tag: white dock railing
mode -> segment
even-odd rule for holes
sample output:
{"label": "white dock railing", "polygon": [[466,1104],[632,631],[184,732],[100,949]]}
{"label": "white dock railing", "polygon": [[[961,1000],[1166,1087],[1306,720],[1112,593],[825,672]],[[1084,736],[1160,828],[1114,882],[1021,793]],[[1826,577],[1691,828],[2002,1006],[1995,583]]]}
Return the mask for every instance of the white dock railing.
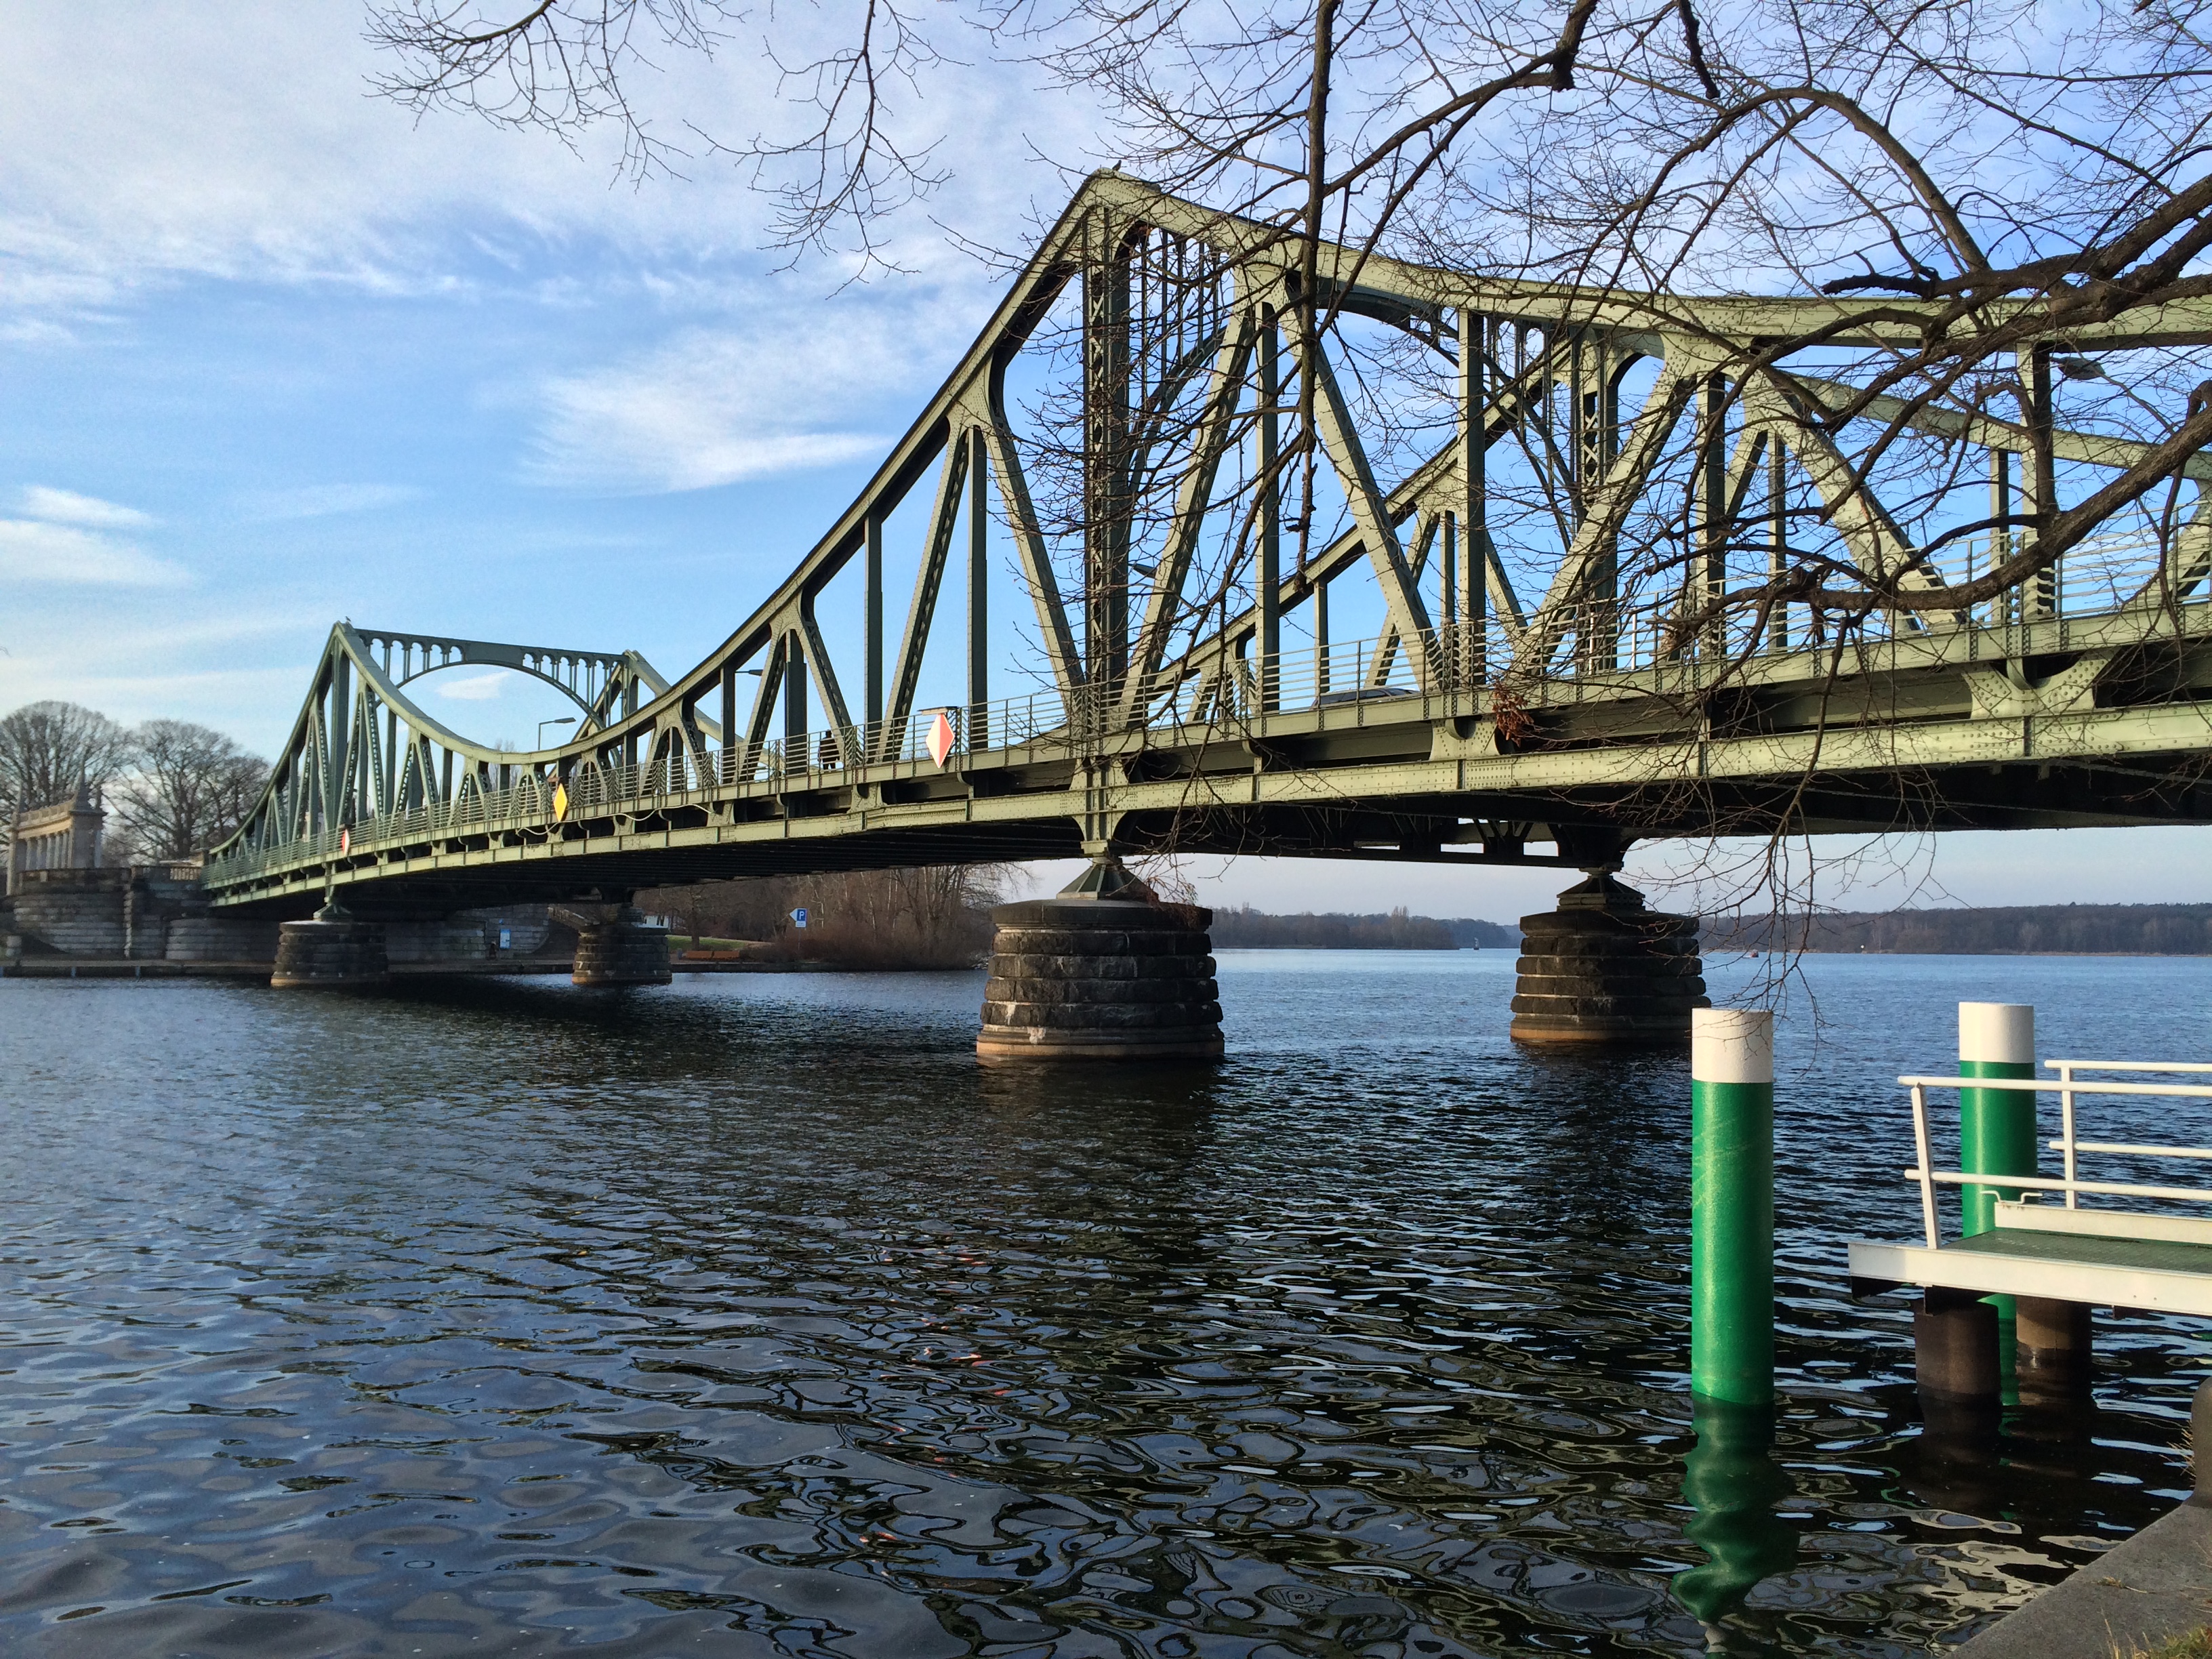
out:
{"label": "white dock railing", "polygon": [[[1897,1080],[1911,1091],[1917,1163],[1903,1175],[1920,1187],[1926,1243],[1930,1249],[1940,1248],[1936,1187],[1991,1187],[2063,1193],[2067,1209],[2078,1209],[2080,1194],[2212,1203],[2212,1188],[2186,1188],[2130,1182],[2083,1181],[2079,1176],[2079,1157],[2084,1153],[2188,1160],[2212,1160],[2212,1148],[2080,1140],[2076,1135],[2076,1100],[2082,1096],[2212,1100],[2212,1084],[2169,1084],[2087,1079],[2076,1074],[2089,1072],[2212,1076],[2212,1064],[2068,1060],[2051,1060],[2041,1063],[2059,1074],[2054,1079],[1905,1075]],[[2063,1155],[2063,1175],[2057,1178],[1932,1168],[1926,1093],[1930,1090],[1987,1090],[2060,1097],[2062,1135],[2045,1144]]]}

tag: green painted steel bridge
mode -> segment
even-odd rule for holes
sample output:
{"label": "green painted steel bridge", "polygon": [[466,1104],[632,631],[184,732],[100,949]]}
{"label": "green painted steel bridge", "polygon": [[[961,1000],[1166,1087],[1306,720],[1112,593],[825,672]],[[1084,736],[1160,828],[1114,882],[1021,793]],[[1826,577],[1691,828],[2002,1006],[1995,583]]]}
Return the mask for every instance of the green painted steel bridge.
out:
{"label": "green painted steel bridge", "polygon": [[[2150,448],[2110,426],[2057,418],[2068,386],[2119,392],[2133,354],[2212,345],[2212,307],[2132,317],[2021,350],[2026,421],[1934,399],[1856,397],[1850,372],[1916,333],[1916,305],[1887,301],[1863,315],[1831,299],[1689,298],[1481,280],[1279,235],[1107,174],[1087,183],[936,395],[852,504],[753,614],[694,669],[666,679],[635,653],[538,647],[335,626],[263,799],[205,870],[216,903],[304,915],[332,887],[365,914],[604,896],[710,878],[1162,849],[1479,863],[1601,865],[1636,837],[2212,822],[2212,458],[2188,458],[2157,519],[2128,503],[2046,571],[1997,592],[1942,603],[2033,537],[2039,487],[2086,499]],[[505,667],[557,686],[578,711],[567,742],[527,753],[472,742],[410,697],[420,676],[460,664]],[[1800,603],[1725,604],[1811,560],[1923,603],[1867,608],[1848,628]],[[1010,605],[1029,665],[1011,696],[991,648],[994,609]],[[907,554],[916,569],[896,648],[885,637],[886,566]],[[1297,295],[1310,257],[1333,326],[1309,336]],[[1077,392],[1055,405],[1051,364],[1065,359]],[[1310,463],[1282,464],[1295,431],[1310,432]],[[1764,349],[1775,339],[1809,342],[1789,362]]]}

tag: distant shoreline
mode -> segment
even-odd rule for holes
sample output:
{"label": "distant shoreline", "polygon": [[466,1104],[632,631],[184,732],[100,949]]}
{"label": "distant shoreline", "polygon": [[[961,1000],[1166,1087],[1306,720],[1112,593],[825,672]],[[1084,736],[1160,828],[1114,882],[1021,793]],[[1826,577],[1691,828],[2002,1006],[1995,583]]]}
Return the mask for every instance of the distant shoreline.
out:
{"label": "distant shoreline", "polygon": [[[2179,904],[2025,906],[1705,918],[1700,928],[1701,949],[1708,955],[1789,953],[1863,955],[2212,957],[2212,904]],[[1216,911],[1212,941],[1218,950],[1387,950],[1520,949],[1519,926],[1471,918],[1442,919],[1409,915],[1404,908],[1385,914],[1311,913],[1279,915],[1241,906]]]}
{"label": "distant shoreline", "polygon": [[1410,915],[1404,908],[1379,914],[1322,913],[1270,914],[1243,906],[1214,909],[1210,939],[1216,949],[1455,950],[1468,948],[1520,948],[1519,927],[1471,918],[1441,919]]}
{"label": "distant shoreline", "polygon": [[1701,948],[1709,952],[1796,951],[1822,954],[2190,957],[2212,955],[2212,904],[2087,905],[2074,904],[1706,919],[1701,929]]}

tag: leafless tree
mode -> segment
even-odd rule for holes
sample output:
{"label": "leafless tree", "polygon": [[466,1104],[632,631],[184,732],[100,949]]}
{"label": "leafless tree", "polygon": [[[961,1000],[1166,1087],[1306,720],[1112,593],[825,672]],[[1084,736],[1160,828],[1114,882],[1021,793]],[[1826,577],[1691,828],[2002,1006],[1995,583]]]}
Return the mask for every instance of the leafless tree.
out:
{"label": "leafless tree", "polygon": [[[1939,594],[1905,568],[1877,575],[1818,553],[1724,601],[1736,608],[1790,601],[1843,611],[1949,610],[2011,590],[2133,504],[2169,537],[2186,501],[2180,471],[2212,438],[2212,383],[2201,352],[2165,351],[2115,371],[2089,357],[2063,361],[2055,394],[2021,377],[2024,347],[2210,293],[2212,12],[2202,0],[2094,6],[2059,24],[2027,0],[1741,0],[1698,9],[1691,0],[1308,1],[1234,9],[1171,0],[1009,0],[965,25],[969,40],[1105,103],[1099,158],[1303,240],[1309,251],[1295,331],[1303,350],[1338,321],[1310,260],[1324,236],[1490,274],[1596,283],[1648,296],[1651,321],[1680,325],[1665,296],[1703,289],[1826,294],[1839,304],[1814,335],[1768,341],[1753,359],[1720,364],[1739,387],[1832,340],[1887,333],[1880,350],[1834,353],[1833,376],[1795,385],[1802,410],[1829,436],[1856,431],[1847,460],[1869,488],[1885,471],[1918,471],[1927,506],[1949,505],[1943,458],[1910,441],[1932,410],[2017,428],[2024,508],[1942,526],[1945,539],[2016,530],[1999,555]],[[672,50],[713,50],[741,21],[716,0],[524,0],[515,7],[398,0],[374,7],[371,33],[402,63],[382,88],[420,107],[450,106],[568,135],[612,120],[645,165],[653,144],[623,88],[645,60],[641,35]],[[890,85],[958,70],[909,13],[876,0],[854,18],[846,46],[793,66],[786,94],[819,118],[801,139],[751,144],[754,156],[801,164],[779,178],[787,241],[820,245],[841,227],[868,237],[881,212],[932,185],[927,140],[894,140]],[[2056,412],[2139,439],[2145,450],[2094,490],[2069,492],[2046,434]],[[1313,376],[1292,376],[1299,419],[1278,466],[1310,471]],[[1680,564],[1681,540],[1647,526],[1647,564]],[[785,21],[765,20],[772,55]]]}
{"label": "leafless tree", "polygon": [[[1782,635],[1832,651],[1838,669],[1869,644],[1952,620],[2020,621],[2055,606],[2062,560],[2069,592],[2172,605],[2202,589],[2212,564],[2212,334],[2179,309],[2212,295],[2212,47],[2203,4],[2089,8],[2054,29],[2049,12],[2007,0],[1601,3],[1481,9],[1448,0],[1251,9],[1079,5],[1054,15],[1024,9],[1041,63],[1112,94],[1112,159],[1179,193],[1268,226],[1303,253],[1277,470],[1252,492],[1284,490],[1299,556],[1344,529],[1316,516],[1314,352],[1352,366],[1363,432],[1398,450],[1387,474],[1402,478],[1449,442],[1461,349],[1440,317],[1379,328],[1341,307],[1352,282],[1314,280],[1322,240],[1489,278],[1561,283],[1559,313],[1539,327],[1483,325],[1472,337],[1491,383],[1533,385],[1538,394],[1491,453],[1487,533],[1522,594],[1556,592],[1578,530],[1609,520],[1606,578],[1492,672],[1502,730],[1544,678],[1611,665],[1639,629],[1646,658],[1700,658],[1679,723],[1689,733],[1734,694],[1738,667]],[[1605,453],[1591,466],[1579,339],[1644,331],[1703,345],[1703,374],[1648,373],[1599,441],[1649,451],[1635,499],[1613,495]],[[1698,873],[1761,905],[1805,893],[1828,860],[1782,844],[1787,805],[1751,823],[1765,847],[1707,857]],[[1247,570],[1249,518],[1185,599],[1193,632],[1229,609]],[[1813,299],[1750,342],[1682,297],[1733,294]],[[1069,396],[1059,422],[1066,526],[1098,511]],[[1195,399],[1178,424],[1139,404],[1129,449],[1188,447]],[[1138,465],[1121,499],[1142,534],[1174,511]],[[1759,469],[1786,444],[1792,459],[1817,455],[1824,478]],[[1925,820],[1910,779],[1897,801],[1899,824]],[[1712,468],[1726,471],[1725,507],[1711,507]]]}
{"label": "leafless tree", "polygon": [[109,800],[120,835],[136,860],[150,863],[194,857],[233,833],[258,799],[268,778],[269,766],[218,731],[190,722],[161,718],[146,723],[132,732],[130,760],[111,787]]}
{"label": "leafless tree", "polygon": [[[721,937],[766,944],[772,954],[800,956],[857,968],[944,969],[970,967],[989,946],[991,932],[986,912],[999,898],[1007,872],[995,865],[962,865],[750,878],[641,892],[635,900],[645,910],[677,918],[684,938]],[[811,913],[803,936],[792,924],[789,913],[802,906]]]}
{"label": "leafless tree", "polygon": [[622,134],[623,170],[642,178],[682,156],[638,113],[626,83],[629,76],[650,67],[654,46],[711,54],[737,14],[717,0],[517,0],[512,5],[453,3],[448,0],[392,0],[371,8],[367,37],[394,55],[397,65],[372,82],[375,90],[418,113],[436,110],[465,110],[496,125],[546,132],[573,146],[579,133],[605,122]]}
{"label": "leafless tree", "polygon": [[127,763],[131,753],[131,733],[105,714],[74,703],[51,700],[26,704],[0,720],[0,835],[4,835],[16,813],[69,800],[82,781],[97,795]]}
{"label": "leafless tree", "polygon": [[715,0],[372,0],[368,38],[392,54],[395,67],[374,79],[374,89],[413,112],[465,111],[501,126],[547,132],[574,149],[585,131],[605,125],[620,134],[623,173],[637,181],[679,170],[701,155],[738,161],[776,201],[775,243],[791,250],[823,249],[848,239],[873,262],[885,216],[929,193],[945,176],[933,163],[933,142],[906,137],[897,117],[901,99],[942,62],[913,8],[893,0],[866,0],[847,36],[819,52],[805,46],[802,32],[769,12],[762,45],[778,76],[778,105],[750,119],[751,131],[738,134],[687,116],[677,138],[667,137],[633,96],[632,80],[653,68],[655,51],[704,54],[754,41],[736,35],[748,10]]}
{"label": "leafless tree", "polygon": [[[1695,698],[1728,696],[1729,672],[1787,628],[1837,655],[1949,618],[2021,617],[2068,581],[2133,580],[2111,548],[2148,548],[2148,588],[2114,596],[2174,605],[2212,576],[2212,347],[2200,319],[2169,321],[2212,296],[2212,4],[2204,0],[2108,0],[2062,14],[2015,0],[1270,0],[1237,8],[1175,0],[1001,0],[978,16],[931,23],[1103,106],[1096,152],[1067,163],[1109,163],[1269,232],[1293,256],[1277,453],[1240,479],[1249,510],[1178,603],[1193,632],[1234,607],[1262,501],[1279,501],[1299,559],[1333,534],[1317,477],[1316,353],[1349,363],[1363,428],[1407,468],[1448,441],[1460,345],[1438,315],[1377,327],[1346,307],[1358,272],[1321,280],[1324,241],[1496,279],[1569,285],[1547,326],[1485,327],[1472,337],[1489,376],[1539,388],[1498,454],[1487,534],[1525,592],[1549,588],[1580,526],[1607,524],[1607,589],[1498,675],[1501,730],[1535,681],[1602,659],[1636,628],[1656,657],[1701,656]],[[1107,509],[1128,517],[1133,586],[1189,456],[1222,274],[1147,243],[1163,303],[1135,343],[1140,381],[1120,473],[1103,495],[1077,398],[1034,410],[1066,546]],[[811,138],[782,152],[795,240],[823,246],[842,222],[929,183],[898,158],[924,152],[927,134],[886,151],[836,138],[885,122],[868,68],[884,15],[868,9]],[[1704,371],[1649,378],[1620,416],[1645,450],[1636,498],[1609,497],[1606,466],[1582,466],[1559,354],[1593,328],[1706,338]],[[518,13],[501,57],[401,27],[386,38],[462,86],[558,43],[605,45],[659,11],[615,1]],[[1711,457],[1753,439],[1820,458],[1823,478],[1757,480],[1710,512]],[[1747,341],[1680,297],[1731,294],[1820,301]],[[963,72],[901,13],[892,49],[903,76]],[[1079,382],[1080,325],[1067,333],[1069,386]],[[590,112],[575,104],[541,106],[571,125]]]}

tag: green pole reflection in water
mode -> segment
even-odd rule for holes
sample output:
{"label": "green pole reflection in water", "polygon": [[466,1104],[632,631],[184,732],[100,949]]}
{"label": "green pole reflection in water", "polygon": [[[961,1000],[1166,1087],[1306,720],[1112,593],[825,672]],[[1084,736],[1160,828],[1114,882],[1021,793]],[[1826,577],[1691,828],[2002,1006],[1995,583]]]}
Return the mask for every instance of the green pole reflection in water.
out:
{"label": "green pole reflection in water", "polygon": [[1772,1506],[1790,1491],[1788,1476],[1771,1454],[1774,1418],[1771,1407],[1747,1406],[1692,1395],[1696,1447],[1687,1454],[1681,1492],[1697,1513],[1685,1531],[1709,1558],[1709,1564],[1676,1576],[1672,1587],[1677,1601],[1705,1626],[1710,1646],[1723,1645],[1722,1621],[1741,1607],[1752,1589],[1765,1578],[1795,1567],[1799,1540],[1796,1528],[1776,1519]]}

